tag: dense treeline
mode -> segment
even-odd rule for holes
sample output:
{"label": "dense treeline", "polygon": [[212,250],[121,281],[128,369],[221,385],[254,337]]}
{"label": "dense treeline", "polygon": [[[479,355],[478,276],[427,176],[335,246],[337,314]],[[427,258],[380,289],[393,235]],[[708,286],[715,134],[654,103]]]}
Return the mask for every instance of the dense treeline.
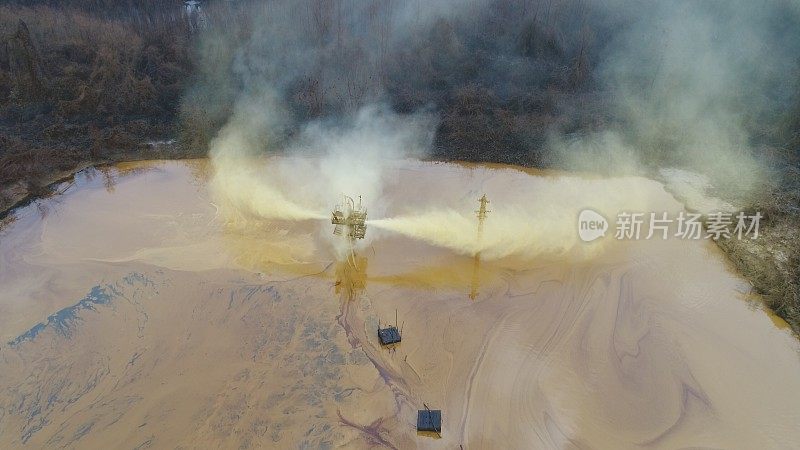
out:
{"label": "dense treeline", "polygon": [[[342,116],[370,102],[383,101],[402,114],[422,109],[434,110],[440,118],[433,156],[439,158],[543,164],[542,150],[550,134],[579,134],[614,126],[619,122],[597,69],[607,47],[630,22],[630,18],[613,16],[586,0],[497,0],[481,2],[481,10],[426,22],[424,9],[401,20],[393,16],[392,2],[341,0],[207,2],[203,4],[202,21],[179,0],[117,1],[108,0],[14,1],[0,8],[0,126],[4,132],[0,182],[14,180],[22,164],[46,172],[46,165],[32,164],[27,152],[33,150],[46,161],[48,147],[67,160],[96,158],[98,153],[137,149],[143,140],[180,136],[187,147],[200,153],[228,116],[249,75],[262,77],[275,84],[291,115],[286,132],[310,119]],[[774,109],[751,120],[752,135],[794,157],[800,123],[796,118],[795,110]],[[242,61],[259,62],[263,67],[236,72]],[[276,43],[253,48],[252,42]]]}
{"label": "dense treeline", "polygon": [[137,150],[144,139],[170,136],[182,93],[190,70],[187,32],[185,23],[145,23],[122,19],[103,18],[83,10],[39,5],[33,7],[6,5],[0,8],[0,121],[0,184],[23,178],[32,182],[56,169],[67,169],[82,161],[102,159],[112,152]]}
{"label": "dense treeline", "polygon": [[237,94],[253,86],[252,78],[260,78],[280,95],[291,116],[288,129],[311,119],[337,119],[371,102],[388,103],[396,112],[407,113],[419,110],[433,110],[441,117],[433,157],[536,164],[547,133],[590,129],[607,121],[592,72],[605,41],[595,39],[596,34],[612,33],[616,23],[583,1],[504,0],[481,2],[481,11],[432,18],[423,5],[399,9],[390,1],[362,2],[351,0],[301,2],[272,1],[262,2],[212,3],[206,10],[209,24],[221,24],[220,28],[208,30],[198,52],[197,82],[184,100],[183,123],[194,145],[203,145],[210,129],[217,127],[228,117]]}

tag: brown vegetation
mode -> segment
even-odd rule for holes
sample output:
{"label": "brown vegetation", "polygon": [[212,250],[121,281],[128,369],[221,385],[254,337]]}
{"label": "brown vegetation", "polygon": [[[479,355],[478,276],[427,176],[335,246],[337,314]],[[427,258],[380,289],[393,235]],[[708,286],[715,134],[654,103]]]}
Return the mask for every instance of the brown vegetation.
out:
{"label": "brown vegetation", "polygon": [[173,136],[174,119],[190,67],[185,24],[160,22],[144,25],[128,19],[102,18],[79,9],[45,6],[27,7],[7,5],[0,7],[0,97],[0,187],[22,183],[28,194],[35,194],[34,184],[45,184],[54,173],[70,170],[82,162],[114,160],[124,153],[126,158],[145,157],[152,152],[145,140]]}
{"label": "brown vegetation", "polygon": [[788,166],[782,175],[784,179],[777,188],[765,191],[762,196],[749,204],[745,211],[751,215],[759,212],[764,215],[757,240],[728,239],[719,241],[719,245],[728,255],[738,270],[750,280],[756,292],[762,295],[769,307],[777,314],[788,322],[794,331],[800,335],[800,172],[796,166]]}

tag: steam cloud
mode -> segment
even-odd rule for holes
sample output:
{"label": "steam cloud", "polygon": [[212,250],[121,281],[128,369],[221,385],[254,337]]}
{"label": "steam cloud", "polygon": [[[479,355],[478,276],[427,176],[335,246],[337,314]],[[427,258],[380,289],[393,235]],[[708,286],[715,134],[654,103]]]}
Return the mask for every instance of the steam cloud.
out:
{"label": "steam cloud", "polygon": [[636,177],[618,177],[605,179],[564,176],[537,178],[515,192],[487,192],[490,197],[503,199],[501,204],[496,202],[484,223],[483,231],[478,238],[476,218],[472,210],[460,211],[447,208],[428,209],[421,213],[369,221],[370,225],[414,238],[467,255],[480,254],[483,259],[498,259],[511,256],[526,258],[552,257],[589,258],[604,250],[608,240],[602,240],[590,245],[581,242],[576,232],[577,220],[580,211],[591,204],[593,210],[611,219],[621,210],[644,211],[655,203],[648,193],[657,192],[647,179]]}
{"label": "steam cloud", "polygon": [[[365,196],[369,203],[379,200],[392,159],[438,156],[443,146],[470,158],[547,163],[575,169],[612,173],[653,174],[659,167],[682,167],[707,174],[733,194],[744,198],[765,182],[769,168],[758,149],[765,144],[753,131],[791,104],[787,74],[795,73],[800,40],[785,30],[799,22],[797,4],[777,0],[763,5],[741,0],[710,2],[639,2],[456,0],[375,3],[346,0],[330,2],[279,0],[218,5],[199,44],[201,73],[183,104],[188,117],[202,109],[207,127],[220,130],[209,144],[215,174],[212,186],[219,202],[232,215],[244,219],[323,220],[340,193]],[[421,214],[373,220],[372,225],[468,253],[482,252],[487,257],[557,253],[574,246],[574,210],[559,209],[558,191],[550,192],[554,201],[531,210],[526,201],[498,208],[481,243],[474,239],[475,221],[471,214],[442,207]],[[523,237],[514,229],[533,220],[546,224],[541,235]],[[485,136],[499,135],[500,156],[483,152]],[[497,119],[492,110],[507,110],[517,124],[507,130],[497,130],[508,122]],[[472,127],[472,117],[490,117],[488,128]],[[543,100],[530,93],[560,91],[559,96]],[[459,146],[478,148],[477,153],[458,152]],[[552,103],[551,112],[538,113],[536,108]],[[541,118],[554,115],[564,119],[549,122]],[[369,217],[381,217],[382,211],[372,210]],[[535,106],[514,107],[522,101]],[[231,24],[243,29],[232,33]]]}
{"label": "steam cloud", "polygon": [[792,80],[798,69],[796,56],[800,43],[797,33],[787,33],[788,29],[797,26],[800,9],[797,2],[781,1],[754,2],[733,0],[702,2],[658,2],[637,7],[629,2],[612,2],[608,12],[623,17],[621,31],[614,34],[597,67],[601,83],[606,89],[615,124],[593,133],[551,137],[551,158],[560,166],[614,173],[652,173],[655,168],[675,166],[708,175],[726,196],[745,201],[769,180],[770,160],[763,148],[769,144],[765,130],[773,127],[779,114],[790,109],[796,82]]}

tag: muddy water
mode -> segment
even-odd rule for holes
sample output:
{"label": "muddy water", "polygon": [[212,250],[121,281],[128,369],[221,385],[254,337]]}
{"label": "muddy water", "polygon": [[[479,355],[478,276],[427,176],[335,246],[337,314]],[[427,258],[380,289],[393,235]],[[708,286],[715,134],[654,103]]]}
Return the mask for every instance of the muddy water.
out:
{"label": "muddy water", "polygon": [[[419,240],[371,228],[366,242],[346,261],[336,262],[327,225],[315,221],[225,221],[207,187],[209,169],[205,161],[140,163],[83,172],[53,196],[16,211],[0,231],[0,448],[348,447],[515,448],[788,448],[800,441],[800,358],[796,339],[757,306],[746,282],[731,272],[716,247],[703,241],[645,240],[607,245],[598,251],[539,255],[512,254],[482,260]],[[498,208],[528,197],[528,208],[582,208],[597,194],[609,198],[634,188],[636,208],[677,211],[681,206],[656,182],[640,179],[606,180],[532,174],[510,168],[407,162],[397,166],[380,202],[386,215],[400,215],[441,205],[471,212],[484,191]],[[416,433],[416,411],[424,405],[444,411],[442,436]],[[375,331],[379,322],[393,322],[396,310],[403,329],[403,342],[391,349],[379,348]],[[577,185],[590,196],[568,196],[553,205],[535,194],[569,192]]]}

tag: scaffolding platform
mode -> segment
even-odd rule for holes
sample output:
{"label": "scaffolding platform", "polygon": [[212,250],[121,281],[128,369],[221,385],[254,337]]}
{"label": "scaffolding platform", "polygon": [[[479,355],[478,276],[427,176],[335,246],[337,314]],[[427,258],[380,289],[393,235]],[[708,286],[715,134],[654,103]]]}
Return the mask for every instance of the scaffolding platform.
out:
{"label": "scaffolding platform", "polygon": [[342,204],[336,205],[332,213],[331,223],[335,225],[333,234],[339,236],[344,234],[346,229],[346,236],[352,240],[365,238],[367,210],[362,204],[362,200],[360,196],[357,205],[351,197],[344,195]]}

